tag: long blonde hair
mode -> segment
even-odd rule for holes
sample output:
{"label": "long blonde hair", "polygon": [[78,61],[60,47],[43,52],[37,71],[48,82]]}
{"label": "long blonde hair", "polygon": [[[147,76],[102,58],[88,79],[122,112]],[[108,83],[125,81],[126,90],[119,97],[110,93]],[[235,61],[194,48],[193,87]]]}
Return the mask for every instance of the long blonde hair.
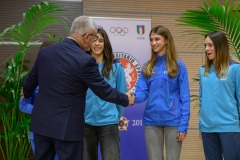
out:
{"label": "long blonde hair", "polygon": [[[178,71],[178,67],[176,50],[172,35],[171,34],[169,30],[166,27],[162,26],[157,26],[153,28],[152,28],[149,34],[149,38],[153,32],[154,33],[163,36],[166,41],[167,42],[165,51],[167,64],[167,72],[170,77],[174,77],[177,75]],[[152,49],[151,54],[151,58],[146,64],[143,69],[143,73],[145,77],[150,78],[151,74],[153,73],[153,69],[156,63],[156,58],[155,56],[156,54]]]}
{"label": "long blonde hair", "polygon": [[205,54],[205,68],[204,75],[207,76],[210,70],[211,65],[213,64],[216,72],[216,73],[219,78],[225,75],[227,72],[229,65],[230,58],[228,41],[227,38],[223,32],[219,31],[209,32],[205,37],[205,40],[208,36],[210,38],[213,43],[216,55],[216,57],[213,63],[213,60],[209,60],[207,56],[207,54]]}

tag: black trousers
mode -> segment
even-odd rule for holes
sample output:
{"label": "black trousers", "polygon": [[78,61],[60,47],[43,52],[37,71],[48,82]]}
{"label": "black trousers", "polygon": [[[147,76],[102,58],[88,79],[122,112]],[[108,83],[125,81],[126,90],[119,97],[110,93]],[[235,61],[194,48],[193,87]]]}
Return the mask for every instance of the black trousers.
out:
{"label": "black trousers", "polygon": [[65,141],[52,138],[36,134],[34,134],[35,151],[34,160],[53,160],[56,153],[58,154],[59,160],[83,160],[83,141]]}

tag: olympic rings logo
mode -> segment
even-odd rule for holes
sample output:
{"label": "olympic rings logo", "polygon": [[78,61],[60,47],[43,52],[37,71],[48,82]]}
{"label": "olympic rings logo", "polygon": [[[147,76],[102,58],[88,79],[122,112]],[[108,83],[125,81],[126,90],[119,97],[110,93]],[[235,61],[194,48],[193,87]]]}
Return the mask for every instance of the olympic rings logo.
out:
{"label": "olympic rings logo", "polygon": [[111,27],[110,30],[110,32],[114,34],[116,37],[118,35],[125,36],[128,32],[129,31],[127,27],[122,27],[124,28],[118,27],[114,28],[116,27]]}

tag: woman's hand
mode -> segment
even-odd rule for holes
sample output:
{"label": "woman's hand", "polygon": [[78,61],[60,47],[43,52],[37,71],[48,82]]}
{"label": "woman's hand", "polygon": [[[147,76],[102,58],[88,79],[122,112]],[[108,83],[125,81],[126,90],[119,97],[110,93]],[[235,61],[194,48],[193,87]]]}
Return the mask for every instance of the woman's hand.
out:
{"label": "woman's hand", "polygon": [[178,139],[177,140],[178,142],[182,141],[186,138],[186,134],[182,132],[178,132],[177,135]]}

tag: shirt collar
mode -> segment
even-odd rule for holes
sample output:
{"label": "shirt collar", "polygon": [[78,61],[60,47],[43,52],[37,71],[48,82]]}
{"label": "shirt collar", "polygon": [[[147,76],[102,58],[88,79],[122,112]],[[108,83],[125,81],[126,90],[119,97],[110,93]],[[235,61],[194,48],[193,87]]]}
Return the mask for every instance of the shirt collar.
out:
{"label": "shirt collar", "polygon": [[82,48],[81,44],[79,42],[78,43],[76,39],[75,41],[75,39],[71,37],[66,37],[73,40],[81,47],[79,48]]}

